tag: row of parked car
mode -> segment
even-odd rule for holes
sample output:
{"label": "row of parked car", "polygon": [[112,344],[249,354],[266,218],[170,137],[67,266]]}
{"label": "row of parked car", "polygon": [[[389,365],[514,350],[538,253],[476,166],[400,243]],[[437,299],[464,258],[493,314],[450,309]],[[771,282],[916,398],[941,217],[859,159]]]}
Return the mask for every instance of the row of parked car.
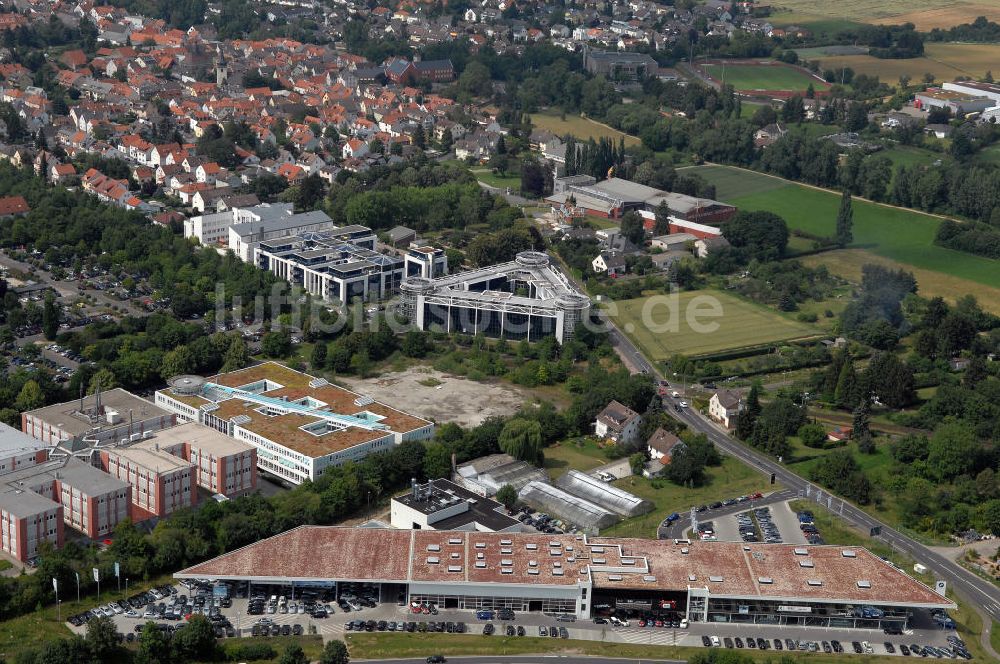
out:
{"label": "row of parked car", "polygon": [[574,528],[569,524],[564,523],[558,519],[541,512],[536,512],[525,506],[521,506],[515,517],[522,523],[531,527],[540,532],[551,534],[559,534],[567,532],[575,532]]}
{"label": "row of parked car", "polygon": [[251,627],[251,636],[286,636],[293,635],[298,636],[303,634],[303,628],[301,624],[292,624],[294,625],[285,624],[281,625],[275,624],[265,617]]}
{"label": "row of parked car", "polygon": [[729,507],[754,500],[761,499],[764,495],[760,492],[756,492],[748,495],[742,495],[738,497],[701,505],[695,508],[696,512],[701,513],[708,511],[721,509],[725,507]]}
{"label": "row of parked car", "polygon": [[172,586],[166,585],[135,594],[124,600],[115,601],[105,605],[96,607],[83,613],[72,615],[67,619],[72,626],[81,626],[93,619],[99,617],[112,617],[118,615],[129,615],[129,617],[140,617],[139,611],[149,604],[171,596],[177,592]]}
{"label": "row of parked car", "polygon": [[[745,512],[736,515],[741,538],[746,542],[758,542],[762,538],[765,543],[782,543],[783,540],[777,527],[773,522],[770,507],[755,508],[752,512]],[[760,537],[758,537],[757,530],[753,522],[754,516],[760,529]]]}
{"label": "row of parked car", "polygon": [[248,615],[277,614],[292,614],[309,615],[315,618],[326,618],[329,614],[334,612],[329,604],[320,603],[310,598],[290,602],[283,596],[276,596],[272,595],[269,599],[261,595],[256,595],[250,598],[247,611]]}
{"label": "row of parked car", "polygon": [[805,536],[808,543],[815,545],[820,545],[825,543],[819,531],[814,522],[814,514],[810,511],[806,510],[797,513],[797,517],[799,522],[799,526]]}
{"label": "row of parked car", "polygon": [[418,632],[465,633],[467,629],[465,622],[423,621],[418,622],[414,621],[354,620],[345,624],[345,631],[364,631],[371,632],[378,631],[401,632]]}

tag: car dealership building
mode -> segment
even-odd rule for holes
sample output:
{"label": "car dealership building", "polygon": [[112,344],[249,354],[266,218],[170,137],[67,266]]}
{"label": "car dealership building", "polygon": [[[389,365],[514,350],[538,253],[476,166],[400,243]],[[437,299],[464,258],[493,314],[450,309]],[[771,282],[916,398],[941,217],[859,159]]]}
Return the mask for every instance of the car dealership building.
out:
{"label": "car dealership building", "polygon": [[511,608],[515,610],[570,613],[580,618],[601,614],[681,614],[693,622],[723,622],[865,628],[906,627],[914,611],[955,608],[954,603],[861,547],[655,540],[518,533],[378,529],[302,526],[175,573],[178,579],[203,579],[252,584],[335,587],[344,583],[368,583],[380,586],[382,597],[394,601],[402,590],[410,602],[432,602],[445,609]]}

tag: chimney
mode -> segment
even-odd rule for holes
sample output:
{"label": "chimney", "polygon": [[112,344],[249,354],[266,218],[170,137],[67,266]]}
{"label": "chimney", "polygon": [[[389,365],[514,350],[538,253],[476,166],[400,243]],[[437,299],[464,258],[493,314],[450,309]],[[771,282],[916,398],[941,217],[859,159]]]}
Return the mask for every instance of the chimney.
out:
{"label": "chimney", "polygon": [[414,500],[416,499],[418,494],[417,485],[417,481],[414,476],[411,480],[411,495]]}

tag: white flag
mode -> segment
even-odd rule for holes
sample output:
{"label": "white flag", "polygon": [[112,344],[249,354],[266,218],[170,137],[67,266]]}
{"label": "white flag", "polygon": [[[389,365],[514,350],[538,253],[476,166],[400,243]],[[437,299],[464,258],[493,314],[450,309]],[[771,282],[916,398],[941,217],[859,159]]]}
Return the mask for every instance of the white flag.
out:
{"label": "white flag", "polygon": [[57,580],[54,576],[52,579],[52,584],[55,592],[58,593],[58,582]]}
{"label": "white flag", "polygon": [[93,577],[95,582],[99,582],[100,579],[99,570],[97,567],[93,568]]}
{"label": "white flag", "polygon": [[115,576],[119,578],[120,578],[120,569],[119,562],[116,561],[114,564],[114,568]]}

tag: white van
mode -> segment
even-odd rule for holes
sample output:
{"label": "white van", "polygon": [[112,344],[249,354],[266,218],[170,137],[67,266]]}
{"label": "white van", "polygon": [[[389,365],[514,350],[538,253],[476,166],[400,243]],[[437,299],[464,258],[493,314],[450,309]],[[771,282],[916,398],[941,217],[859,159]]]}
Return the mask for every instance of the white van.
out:
{"label": "white van", "polygon": [[682,629],[687,629],[689,625],[688,619],[684,618],[680,620],[679,628]]}
{"label": "white van", "polygon": [[713,647],[719,647],[721,646],[721,642],[718,636],[714,636],[709,637],[711,638],[711,642]]}

